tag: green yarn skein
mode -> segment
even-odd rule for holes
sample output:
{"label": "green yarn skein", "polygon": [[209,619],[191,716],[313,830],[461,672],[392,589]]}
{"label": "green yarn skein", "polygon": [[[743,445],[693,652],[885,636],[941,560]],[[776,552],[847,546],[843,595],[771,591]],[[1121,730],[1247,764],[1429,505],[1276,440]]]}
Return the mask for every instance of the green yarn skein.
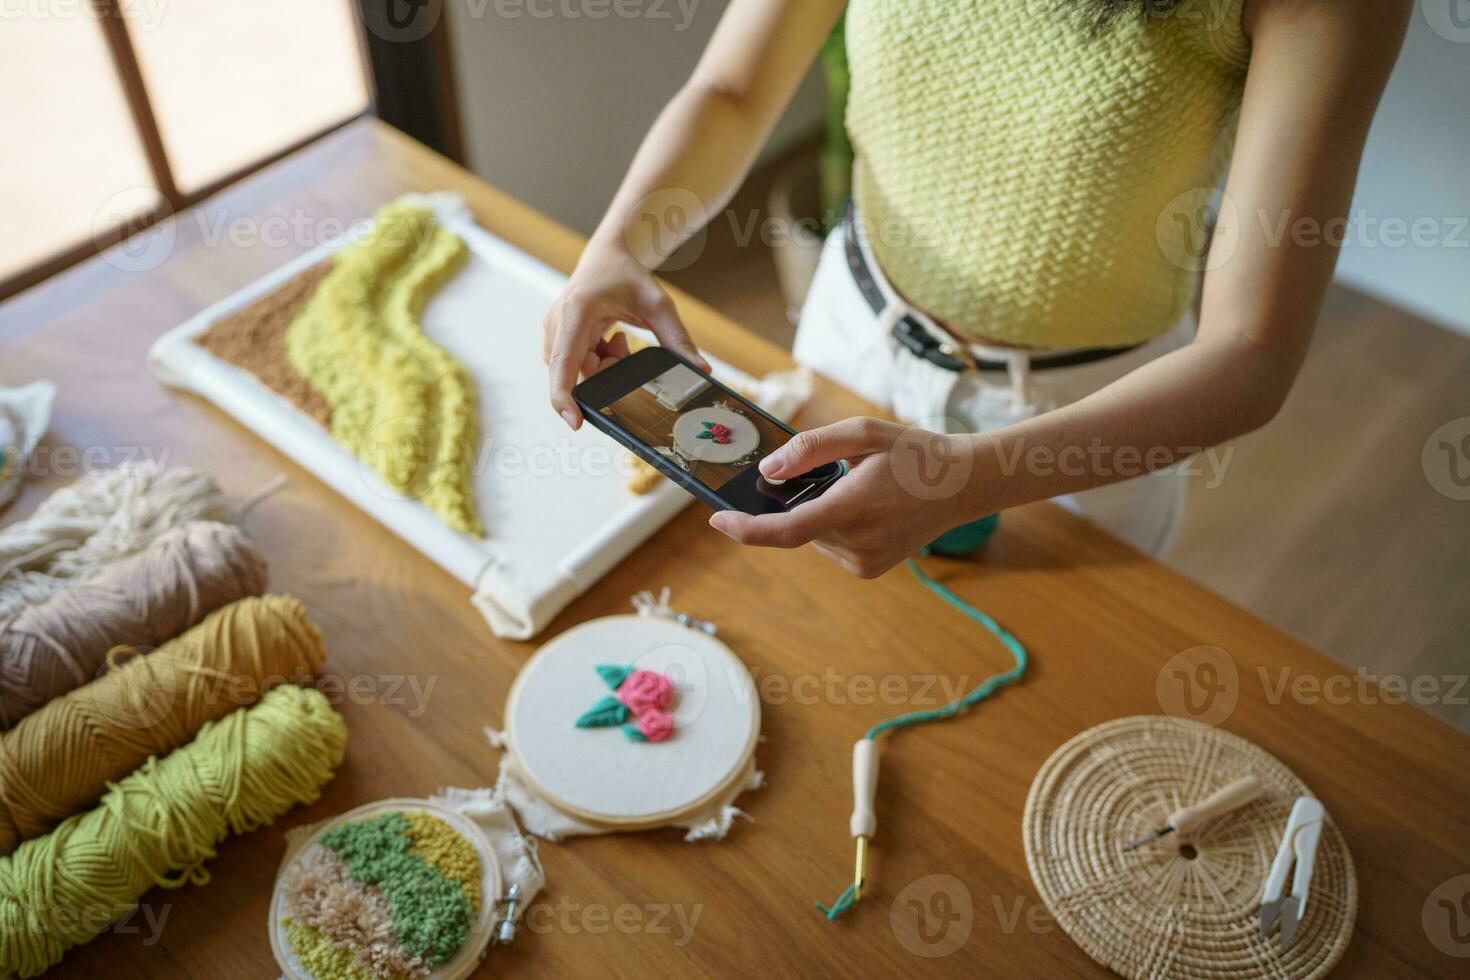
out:
{"label": "green yarn skein", "polygon": [[0,859],[0,975],[35,976],[59,961],[68,949],[91,940],[99,930],[123,918],[149,888],[205,883],[209,876],[203,865],[226,837],[268,825],[296,805],[313,802],[345,756],[346,724],[321,693],[289,684],[275,688],[253,707],[239,709],[202,727],[194,740],[160,759],[156,756],[111,788],[95,809],[70,817],[46,835],[24,842],[13,854]]}

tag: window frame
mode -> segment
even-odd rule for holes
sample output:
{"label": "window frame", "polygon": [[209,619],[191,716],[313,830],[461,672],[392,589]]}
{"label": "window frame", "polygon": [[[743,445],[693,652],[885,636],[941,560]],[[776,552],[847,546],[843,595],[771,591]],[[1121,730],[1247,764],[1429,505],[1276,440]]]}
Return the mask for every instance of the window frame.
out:
{"label": "window frame", "polygon": [[[147,214],[136,217],[102,233],[90,235],[75,245],[44,258],[0,282],[0,302],[11,297],[161,221],[194,206],[229,185],[264,168],[367,115],[376,114],[378,101],[374,67],[370,57],[360,3],[350,2],[358,57],[367,92],[367,102],[360,112],[334,122],[186,194],[180,191],[174,178],[162,136],[120,0],[90,0],[96,22],[103,33],[134,126],[162,203]],[[435,45],[436,56],[447,57],[448,48],[441,29]],[[445,96],[452,96],[452,88],[439,93],[442,112]],[[442,70],[448,79],[447,60]],[[453,128],[457,143],[457,124]]]}

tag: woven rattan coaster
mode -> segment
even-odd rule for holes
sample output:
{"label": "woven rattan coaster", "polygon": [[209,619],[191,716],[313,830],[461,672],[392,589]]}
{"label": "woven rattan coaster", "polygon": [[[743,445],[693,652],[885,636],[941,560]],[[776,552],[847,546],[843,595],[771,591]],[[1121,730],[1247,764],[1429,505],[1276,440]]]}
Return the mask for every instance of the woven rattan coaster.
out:
{"label": "woven rattan coaster", "polygon": [[[1319,845],[1304,919],[1290,949],[1281,951],[1275,932],[1265,941],[1259,936],[1259,910],[1265,879],[1296,797],[1311,794],[1307,786],[1276,758],[1243,738],[1191,721],[1161,716],[1137,716],[1112,721],[1080,733],[1057,750],[1036,774],[1022,820],[1028,866],[1043,902],[1064,931],[1092,958],[1129,978],[1321,977],[1339,960],[1351,936],[1357,908],[1357,883],[1349,850],[1328,814]],[[1165,824],[1169,813],[1248,773],[1257,776],[1267,789],[1258,800],[1202,825],[1186,841],[1170,835],[1127,854],[1123,845]]]}

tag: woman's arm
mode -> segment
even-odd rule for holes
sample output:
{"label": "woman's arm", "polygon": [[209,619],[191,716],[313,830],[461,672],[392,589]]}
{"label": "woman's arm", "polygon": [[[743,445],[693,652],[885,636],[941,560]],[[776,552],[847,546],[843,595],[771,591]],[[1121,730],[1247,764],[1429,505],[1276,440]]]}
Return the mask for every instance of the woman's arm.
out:
{"label": "woman's arm", "polygon": [[[648,133],[607,213],[597,228],[568,284],[545,319],[545,355],[550,366],[551,403],[574,429],[581,424],[581,413],[569,394],[579,375],[590,375],[628,352],[622,337],[603,343],[602,332],[619,320],[648,328],[665,344],[701,364],[702,360],[672,304],[651,273],[713,213],[729,201],[845,6],[844,0],[735,0],[726,11],[690,80],[669,103]],[[664,210],[671,206],[684,207],[682,222],[666,222]],[[687,214],[691,194],[703,214]]]}
{"label": "woman's arm", "polygon": [[[1244,20],[1253,46],[1223,216],[1235,215],[1236,227],[1217,231],[1205,277],[1200,327],[1195,340],[1074,404],[992,433],[913,442],[937,454],[965,458],[973,473],[963,489],[940,501],[923,500],[905,492],[894,468],[911,464],[891,452],[904,429],[871,420],[853,420],[805,433],[761,463],[762,472],[779,478],[840,457],[861,461],[824,496],[787,514],[757,518],[722,511],[711,524],[745,543],[790,547],[811,541],[860,576],[880,574],[950,527],[1004,508],[1115,482],[1129,472],[1165,467],[1197,451],[1268,423],[1281,406],[1303,361],[1325,289],[1330,281],[1369,125],[1400,46],[1413,0],[1248,0]],[[1039,450],[1048,460],[1077,459],[1084,465],[1026,470],[1027,454]]]}

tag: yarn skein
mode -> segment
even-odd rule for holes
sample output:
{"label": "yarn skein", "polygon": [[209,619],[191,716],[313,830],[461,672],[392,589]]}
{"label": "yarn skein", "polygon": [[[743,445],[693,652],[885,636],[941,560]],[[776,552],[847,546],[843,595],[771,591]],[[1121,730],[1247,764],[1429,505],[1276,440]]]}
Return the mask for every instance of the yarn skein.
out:
{"label": "yarn skein", "polygon": [[96,809],[71,817],[46,836],[26,842],[14,854],[0,859],[0,975],[34,976],[60,961],[66,950],[91,940],[101,928],[121,919],[152,886],[171,888],[209,880],[203,864],[226,837],[266,826],[296,805],[313,803],[344,757],[347,734],[343,720],[320,692],[285,684],[272,690],[256,706],[240,709],[203,726],[193,741],[163,758],[150,758],[141,768],[112,787]]}
{"label": "yarn skein", "polygon": [[200,521],[167,530],[140,552],[106,567],[88,581],[72,585],[23,610],[10,622],[0,622],[0,732],[53,699],[86,683],[98,674],[110,649],[119,646],[157,646],[200,622],[207,613],[247,596],[262,595],[267,585],[267,565],[246,534],[234,525]]}
{"label": "yarn skein", "polygon": [[150,756],[168,752],[187,742],[205,723],[258,700],[265,691],[286,680],[303,680],[315,673],[324,658],[321,637],[296,598],[269,595],[244,599],[211,613],[200,624],[147,656],[131,658],[95,681],[54,700],[0,736],[0,855],[11,853],[24,840],[42,835],[66,817],[97,802],[110,783],[132,772]]}
{"label": "yarn skein", "polygon": [[198,519],[235,523],[235,511],[208,474],[188,468],[164,469],[155,462],[129,463],[115,469],[91,473],[60,489],[41,503],[31,517],[0,531],[0,621],[74,582],[85,580],[110,563],[141,549],[167,529]]}

